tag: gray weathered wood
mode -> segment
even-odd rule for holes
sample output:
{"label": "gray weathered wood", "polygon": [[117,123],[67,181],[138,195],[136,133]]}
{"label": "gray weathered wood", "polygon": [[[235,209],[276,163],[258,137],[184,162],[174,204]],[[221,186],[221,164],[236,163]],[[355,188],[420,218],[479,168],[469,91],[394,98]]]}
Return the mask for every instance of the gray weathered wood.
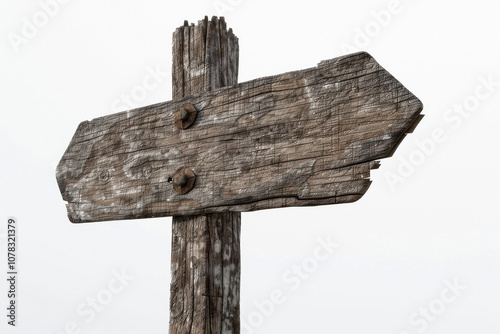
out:
{"label": "gray weathered wood", "polygon": [[238,334],[240,330],[240,244],[241,214],[237,212],[225,212],[193,216],[174,216],[172,232],[172,259],[171,266],[172,278],[170,292],[170,334],[204,333],[223,334]]}
{"label": "gray weathered wood", "polygon": [[[193,216],[174,216],[172,222],[172,249],[171,266],[172,278],[170,292],[170,334],[202,333],[213,334],[238,334],[240,326],[239,320],[240,314],[239,302],[240,290],[240,244],[241,214],[236,211]],[[197,94],[237,83],[238,42],[231,30],[227,31],[224,19],[213,18],[210,22],[207,17],[195,26],[186,24],[175,32],[173,38],[173,100],[180,100],[187,94]]]}
{"label": "gray weathered wood", "polygon": [[[367,53],[358,53],[321,62],[317,67],[256,80],[171,102],[161,103],[99,118],[81,123],[57,169],[57,179],[72,222],[83,222],[234,211],[238,212],[280,207],[329,204],[352,202],[360,198],[370,186],[369,170],[378,166],[377,160],[391,155],[408,130],[421,118],[422,103]],[[197,176],[194,189],[182,196],[174,192],[169,178],[181,167],[190,167]],[[181,130],[174,125],[173,114],[183,103],[192,103],[199,112],[196,121],[189,129]],[[174,80],[181,80],[181,73],[174,73]],[[209,79],[215,82],[220,79],[215,76]],[[189,36],[196,34],[190,30]]]}

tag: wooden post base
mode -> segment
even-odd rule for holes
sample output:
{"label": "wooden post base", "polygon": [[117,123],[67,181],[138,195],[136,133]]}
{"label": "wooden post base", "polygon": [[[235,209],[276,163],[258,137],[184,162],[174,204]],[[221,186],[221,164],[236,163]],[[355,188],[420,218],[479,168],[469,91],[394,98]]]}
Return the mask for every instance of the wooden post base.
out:
{"label": "wooden post base", "polygon": [[179,217],[173,217],[172,225],[172,255],[171,270],[172,274],[170,316],[170,333],[184,334],[189,333],[239,333],[240,323],[240,308],[239,304],[240,290],[240,245],[241,213],[226,213]]}

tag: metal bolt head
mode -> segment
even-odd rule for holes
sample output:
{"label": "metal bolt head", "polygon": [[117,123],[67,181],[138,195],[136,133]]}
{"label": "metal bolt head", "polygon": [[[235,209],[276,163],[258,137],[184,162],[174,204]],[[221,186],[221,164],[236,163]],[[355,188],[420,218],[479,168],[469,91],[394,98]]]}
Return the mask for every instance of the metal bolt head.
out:
{"label": "metal bolt head", "polygon": [[181,106],[174,114],[174,122],[177,127],[181,129],[186,129],[193,124],[195,120],[197,115],[197,111],[195,107],[191,104],[188,103]]}
{"label": "metal bolt head", "polygon": [[196,176],[191,169],[187,167],[183,167],[176,171],[172,178],[172,182],[174,190],[179,194],[185,194],[192,190],[195,184]]}
{"label": "metal bolt head", "polygon": [[184,108],[181,108],[180,111],[179,119],[182,121],[184,121],[188,120],[189,116],[189,112]]}
{"label": "metal bolt head", "polygon": [[177,185],[181,187],[185,186],[187,184],[188,178],[185,174],[181,173],[174,175],[174,177],[173,182]]}

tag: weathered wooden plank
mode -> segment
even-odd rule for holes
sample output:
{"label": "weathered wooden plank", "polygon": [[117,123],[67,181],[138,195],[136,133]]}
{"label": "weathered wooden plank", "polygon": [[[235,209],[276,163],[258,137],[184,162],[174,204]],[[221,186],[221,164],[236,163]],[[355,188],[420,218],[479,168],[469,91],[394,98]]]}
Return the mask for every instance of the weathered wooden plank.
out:
{"label": "weathered wooden plank", "polygon": [[[171,268],[172,276],[170,292],[170,319],[169,334],[184,333],[239,334],[240,254],[241,213],[237,212],[222,212],[191,216],[174,216],[172,220],[172,245]],[[182,99],[186,90],[196,94],[237,83],[237,73],[231,65],[237,63],[238,55],[238,43],[231,31],[228,32],[223,18],[214,18],[209,22],[206,17],[195,26],[186,25],[174,33],[173,73],[182,73],[183,80],[176,79],[179,75],[173,75],[173,92],[174,100]],[[183,45],[185,36],[192,38],[194,29],[194,40],[189,41],[190,50],[181,50],[175,45]],[[207,35],[207,25],[220,27],[218,36],[212,27]],[[208,55],[220,58],[220,62],[209,62]],[[184,30],[190,30],[190,34],[184,34]],[[214,76],[221,79],[213,81]],[[217,40],[218,44],[214,43],[213,39]]]}
{"label": "weathered wooden plank", "polygon": [[[370,186],[369,171],[374,161],[388,156],[420,116],[422,103],[367,53],[359,53],[321,62],[317,67],[251,81],[173,102],[166,102],[99,118],[81,123],[57,169],[58,182],[72,222],[83,222],[196,214],[227,211],[247,211],[279,207],[329,204],[351,202],[360,198]],[[195,188],[183,196],[173,190],[170,178],[180,167],[189,167],[197,175]],[[173,114],[183,103],[192,103],[198,111],[198,117],[190,128],[182,130],[174,126]],[[213,75],[209,80],[209,85],[221,79]],[[207,22],[207,34],[215,29]],[[181,80],[179,73],[174,73],[174,80]],[[174,47],[180,47],[180,43],[174,41]],[[217,66],[216,60],[209,60]]]}

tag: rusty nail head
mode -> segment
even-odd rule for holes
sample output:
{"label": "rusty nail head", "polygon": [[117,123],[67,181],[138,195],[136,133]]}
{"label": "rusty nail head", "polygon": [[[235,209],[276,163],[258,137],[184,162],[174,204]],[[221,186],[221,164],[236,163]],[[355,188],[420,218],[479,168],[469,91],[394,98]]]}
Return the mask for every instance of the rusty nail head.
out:
{"label": "rusty nail head", "polygon": [[181,112],[180,113],[179,119],[183,121],[184,121],[188,120],[189,116],[189,112],[184,108],[180,109]]}
{"label": "rusty nail head", "polygon": [[183,167],[176,171],[177,172],[173,175],[172,182],[174,190],[179,194],[185,194],[192,190],[195,184],[196,176],[191,169],[187,167]]}
{"label": "rusty nail head", "polygon": [[183,105],[174,113],[174,122],[177,127],[181,129],[186,129],[193,124],[195,120],[197,115],[197,110],[192,104],[188,103]]}

